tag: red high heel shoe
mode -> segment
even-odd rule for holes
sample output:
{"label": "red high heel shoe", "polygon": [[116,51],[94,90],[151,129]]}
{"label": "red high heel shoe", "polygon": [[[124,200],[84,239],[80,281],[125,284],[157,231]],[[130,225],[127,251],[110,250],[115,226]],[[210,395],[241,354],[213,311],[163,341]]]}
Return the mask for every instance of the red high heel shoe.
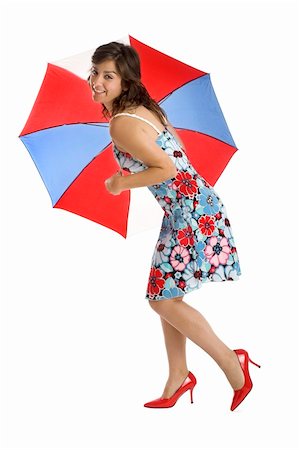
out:
{"label": "red high heel shoe", "polygon": [[144,404],[145,407],[158,408],[166,408],[174,406],[177,401],[181,395],[190,389],[191,403],[193,403],[193,390],[197,382],[197,381],[194,375],[189,371],[189,372],[186,378],[182,384],[174,394],[169,398],[163,398],[161,397],[152,401],[148,402]]}
{"label": "red high heel shoe", "polygon": [[242,402],[252,389],[253,385],[252,381],[249,374],[249,368],[248,370],[249,360],[253,364],[260,368],[261,366],[254,362],[250,359],[247,351],[243,349],[238,349],[233,351],[237,354],[243,372],[245,377],[245,381],[243,387],[237,390],[234,390],[234,395],[233,400],[231,406],[231,411],[235,410],[240,403]]}

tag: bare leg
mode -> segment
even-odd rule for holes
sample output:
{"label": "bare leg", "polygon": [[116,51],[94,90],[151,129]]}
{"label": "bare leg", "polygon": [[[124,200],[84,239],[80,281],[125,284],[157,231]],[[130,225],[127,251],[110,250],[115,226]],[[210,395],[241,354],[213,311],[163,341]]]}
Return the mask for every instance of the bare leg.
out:
{"label": "bare leg", "polygon": [[170,300],[153,301],[149,301],[150,306],[164,319],[174,327],[182,334],[187,337],[209,354],[224,372],[233,389],[240,389],[244,384],[244,375],[237,357],[234,351],[227,347],[216,335],[209,324],[201,313],[183,301],[176,301],[169,299]]}
{"label": "bare leg", "polygon": [[164,338],[166,347],[169,365],[169,377],[167,381],[166,385],[162,394],[162,398],[170,398],[173,394],[181,385],[187,376],[189,371],[187,367],[186,356],[186,337],[162,317],[160,317],[164,334]]}

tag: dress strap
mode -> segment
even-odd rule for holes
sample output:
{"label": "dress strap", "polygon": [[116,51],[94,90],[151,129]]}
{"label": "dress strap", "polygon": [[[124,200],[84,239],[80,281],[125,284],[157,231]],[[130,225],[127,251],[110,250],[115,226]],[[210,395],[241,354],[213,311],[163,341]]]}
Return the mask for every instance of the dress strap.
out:
{"label": "dress strap", "polygon": [[159,135],[161,132],[155,125],[148,120],[142,117],[132,113],[119,113],[117,114],[116,114],[111,118],[110,123],[113,119],[113,118],[121,115],[134,116],[132,117],[138,118],[144,121],[150,125],[156,130]]}

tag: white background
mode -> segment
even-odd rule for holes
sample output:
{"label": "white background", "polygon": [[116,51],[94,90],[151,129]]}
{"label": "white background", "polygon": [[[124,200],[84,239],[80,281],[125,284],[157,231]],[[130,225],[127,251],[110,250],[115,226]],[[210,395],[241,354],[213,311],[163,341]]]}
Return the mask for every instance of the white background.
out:
{"label": "white background", "polygon": [[[298,222],[298,9],[292,1],[138,1],[62,1],[2,2],[1,11],[1,139],[1,264],[1,446],[8,449],[294,449],[298,446]],[[236,283],[210,283],[185,297],[185,301],[203,313],[221,339],[231,348],[245,348],[262,369],[250,365],[254,389],[234,413],[229,410],[233,392],[224,374],[210,357],[191,341],[187,340],[188,367],[197,377],[193,405],[188,392],[170,409],[147,409],[142,404],[161,395],[168,376],[167,356],[159,317],[144,298],[153,250],[159,233],[157,228],[126,239],[111,230],[64,210],[52,209],[49,195],[29,154],[18,136],[25,125],[49,63],[119,38],[127,33],[161,51],[209,73],[219,102],[238,149],[215,186],[227,209],[240,259],[242,275]]]}

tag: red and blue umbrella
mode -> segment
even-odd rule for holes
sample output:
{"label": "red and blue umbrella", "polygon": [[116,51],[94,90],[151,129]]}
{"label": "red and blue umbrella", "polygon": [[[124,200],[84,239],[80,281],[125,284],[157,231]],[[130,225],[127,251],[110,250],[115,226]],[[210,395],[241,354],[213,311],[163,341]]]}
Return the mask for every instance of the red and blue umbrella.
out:
{"label": "red and blue umbrella", "polygon": [[[102,106],[93,101],[90,87],[87,81],[94,49],[48,64],[44,78],[27,121],[19,137],[26,147],[49,193],[53,208],[63,209],[93,221],[115,231],[125,238],[130,235],[160,225],[163,212],[148,189],[135,189],[124,191],[117,197],[108,192],[104,184],[105,180],[120,169],[113,155],[111,138],[109,132],[109,124],[101,111]],[[213,88],[209,73],[202,71],[159,51],[129,35],[117,40],[135,48],[139,55],[141,63],[141,80],[150,94],[165,111],[170,122],[174,127],[185,145],[186,152],[193,166],[210,185],[214,185],[237,149],[226,122]]]}

